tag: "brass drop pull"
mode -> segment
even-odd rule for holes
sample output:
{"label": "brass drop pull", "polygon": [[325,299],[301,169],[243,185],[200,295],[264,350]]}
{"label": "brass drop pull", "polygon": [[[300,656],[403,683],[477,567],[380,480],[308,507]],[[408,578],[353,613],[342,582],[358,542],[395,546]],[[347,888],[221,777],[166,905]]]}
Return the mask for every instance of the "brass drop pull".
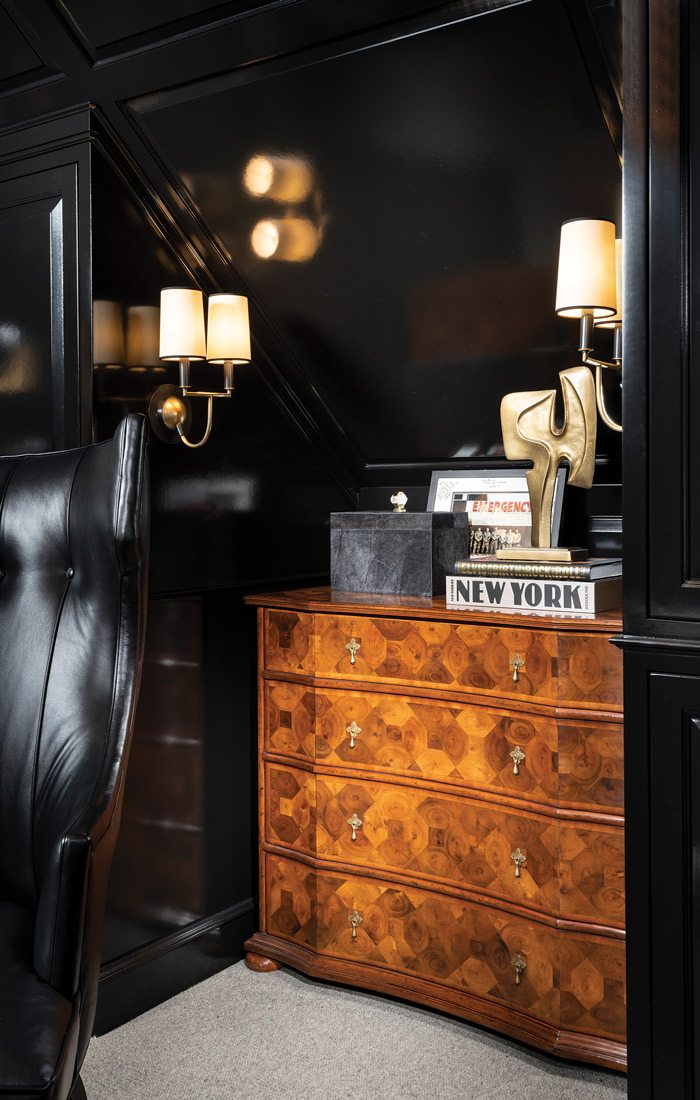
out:
{"label": "brass drop pull", "polygon": [[527,857],[518,846],[511,854],[510,859],[515,865],[515,878],[521,878],[521,868],[527,862]]}
{"label": "brass drop pull", "polygon": [[516,745],[514,749],[509,754],[509,755],[513,761],[513,775],[518,776],[520,773],[520,765],[525,761],[526,757],[524,752],[519,745]]}
{"label": "brass drop pull", "polygon": [[361,726],[360,728],[354,720],[346,728],[346,733],[348,733],[350,738],[350,748],[352,749],[355,747],[356,739],[362,731]]}
{"label": "brass drop pull", "polygon": [[511,960],[511,964],[515,972],[515,976],[514,980],[515,984],[521,984],[521,977],[527,966],[526,958],[520,953],[516,953]]}
{"label": "brass drop pull", "polygon": [[517,683],[519,680],[519,676],[520,670],[524,668],[525,664],[525,661],[521,654],[516,653],[509,662],[510,666],[513,670],[513,682]]}
{"label": "brass drop pull", "polygon": [[361,647],[361,643],[352,636],[351,641],[347,643],[345,648],[349,651],[350,655],[351,664],[356,665],[356,655]]}
{"label": "brass drop pull", "polygon": [[351,939],[356,939],[357,933],[357,928],[363,921],[362,916],[354,908],[353,911],[349,914],[347,918],[352,927]]}
{"label": "brass drop pull", "polygon": [[362,826],[363,822],[355,812],[347,821],[347,824],[350,825],[352,831],[351,838],[352,841],[356,841],[357,837],[357,830]]}

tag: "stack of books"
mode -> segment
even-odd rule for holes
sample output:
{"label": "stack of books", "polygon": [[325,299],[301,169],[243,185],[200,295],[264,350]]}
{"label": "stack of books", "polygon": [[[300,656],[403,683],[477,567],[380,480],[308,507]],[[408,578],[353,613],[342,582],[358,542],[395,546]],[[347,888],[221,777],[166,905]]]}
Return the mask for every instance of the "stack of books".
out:
{"label": "stack of books", "polygon": [[455,574],[446,578],[446,606],[569,615],[591,614],[620,606],[622,601],[622,560],[618,558],[594,558],[573,562],[539,562],[511,561],[489,556],[475,557],[455,563]]}

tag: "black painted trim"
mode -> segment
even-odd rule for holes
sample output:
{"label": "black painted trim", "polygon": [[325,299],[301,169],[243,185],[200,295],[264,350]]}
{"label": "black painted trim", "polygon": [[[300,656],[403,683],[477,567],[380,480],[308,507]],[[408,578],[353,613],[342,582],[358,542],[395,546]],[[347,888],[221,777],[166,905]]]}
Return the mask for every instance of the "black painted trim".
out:
{"label": "black painted trim", "polygon": [[124,954],[102,966],[100,972],[100,985],[113,979],[128,973],[220,927],[254,911],[257,904],[257,897],[250,897],[232,906],[193,922],[132,952]]}

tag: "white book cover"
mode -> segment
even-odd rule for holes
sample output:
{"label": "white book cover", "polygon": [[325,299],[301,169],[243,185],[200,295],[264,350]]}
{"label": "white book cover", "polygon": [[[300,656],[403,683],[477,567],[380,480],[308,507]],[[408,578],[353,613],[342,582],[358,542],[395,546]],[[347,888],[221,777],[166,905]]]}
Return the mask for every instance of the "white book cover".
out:
{"label": "white book cover", "polygon": [[542,612],[577,615],[589,614],[619,606],[621,602],[622,591],[620,577],[596,582],[588,582],[561,580],[540,580],[488,577],[447,576],[446,581],[446,601],[448,606],[473,608],[513,610],[523,612]]}

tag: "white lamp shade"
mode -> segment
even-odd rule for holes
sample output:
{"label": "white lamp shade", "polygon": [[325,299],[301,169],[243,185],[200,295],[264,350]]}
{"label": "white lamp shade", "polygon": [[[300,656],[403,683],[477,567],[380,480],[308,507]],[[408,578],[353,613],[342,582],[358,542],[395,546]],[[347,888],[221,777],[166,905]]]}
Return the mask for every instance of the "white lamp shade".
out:
{"label": "white lamp shade", "polygon": [[246,362],[251,361],[251,351],[248,306],[248,299],[244,296],[229,294],[211,294],[208,301],[207,358],[210,362],[220,363],[225,361]]}
{"label": "white lamp shade", "polygon": [[159,325],[160,311],[157,306],[131,306],[127,308],[126,329],[126,362],[129,367],[159,366]]}
{"label": "white lamp shade", "polygon": [[616,254],[616,311],[613,316],[604,320],[595,323],[595,327],[606,328],[614,328],[622,324],[622,239],[618,238],[615,242]]}
{"label": "white lamp shade", "polygon": [[160,337],[159,358],[163,360],[195,359],[200,360],[206,357],[203,295],[200,290],[187,288],[165,288],[161,290],[160,305]]}
{"label": "white lamp shade", "polygon": [[123,314],[121,303],[109,300],[93,300],[93,363],[97,365],[122,365],[125,360],[125,352]]}
{"label": "white lamp shade", "polygon": [[558,276],[555,310],[560,316],[579,318],[585,313],[592,313],[595,318],[611,317],[616,311],[615,240],[615,224],[608,220],[576,219],[563,223],[561,230]]}

